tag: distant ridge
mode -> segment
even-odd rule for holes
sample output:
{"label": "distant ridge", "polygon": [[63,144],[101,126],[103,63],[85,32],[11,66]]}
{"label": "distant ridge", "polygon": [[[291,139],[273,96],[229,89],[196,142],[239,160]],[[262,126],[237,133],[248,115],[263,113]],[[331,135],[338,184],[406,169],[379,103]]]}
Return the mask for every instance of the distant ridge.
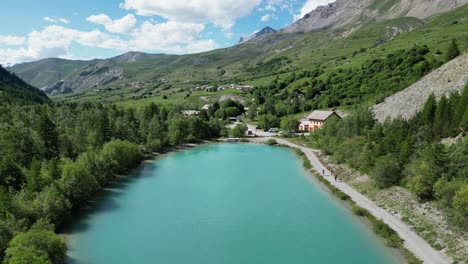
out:
{"label": "distant ridge", "polygon": [[281,31],[285,33],[292,33],[305,32],[329,28],[341,28],[345,27],[352,28],[359,27],[364,24],[373,21],[379,21],[404,17],[414,17],[420,19],[424,19],[434,15],[449,11],[468,3],[468,0],[374,0],[338,0],[325,6],[320,6],[292,24],[286,27]]}
{"label": "distant ridge", "polygon": [[267,26],[261,30],[249,36],[245,37],[241,37],[238,43],[239,44],[245,43],[246,42],[255,40],[271,34],[277,32],[277,30]]}

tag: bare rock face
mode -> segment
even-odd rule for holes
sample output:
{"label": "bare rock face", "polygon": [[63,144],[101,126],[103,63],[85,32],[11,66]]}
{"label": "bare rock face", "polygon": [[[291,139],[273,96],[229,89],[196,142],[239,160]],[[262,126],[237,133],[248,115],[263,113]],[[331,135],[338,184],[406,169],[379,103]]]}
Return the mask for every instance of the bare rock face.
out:
{"label": "bare rock face", "polygon": [[92,65],[85,68],[78,74],[66,79],[67,80],[56,82],[41,89],[48,94],[53,95],[58,94],[71,93],[85,90],[91,88],[101,86],[118,80],[123,77],[123,72],[122,68],[118,67],[112,62],[105,60]]}
{"label": "bare rock face", "polygon": [[421,111],[430,94],[434,94],[438,100],[445,95],[447,96],[454,92],[461,92],[468,81],[468,53],[465,53],[424,77],[420,80],[406,89],[386,98],[384,102],[374,106],[372,110],[377,120],[383,122],[388,118],[392,119],[399,118],[408,119],[414,116],[417,112]]}
{"label": "bare rock face", "polygon": [[243,37],[241,37],[238,43],[239,44],[240,44],[251,41],[258,41],[271,34],[277,32],[276,30],[270,27],[266,27],[261,30],[249,36]]}
{"label": "bare rock face", "polygon": [[449,11],[468,3],[468,0],[401,0],[397,1],[393,0],[338,0],[325,6],[320,6],[289,26],[281,30],[286,33],[308,32],[309,31],[329,28],[352,27],[357,27],[366,22],[371,21],[379,21],[403,17],[415,17],[421,19],[429,17],[433,15]]}

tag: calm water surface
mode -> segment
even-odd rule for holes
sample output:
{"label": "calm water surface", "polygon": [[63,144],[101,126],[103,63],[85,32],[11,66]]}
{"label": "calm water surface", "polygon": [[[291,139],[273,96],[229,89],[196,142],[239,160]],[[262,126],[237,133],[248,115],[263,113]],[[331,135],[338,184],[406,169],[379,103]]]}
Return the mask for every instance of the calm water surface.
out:
{"label": "calm water surface", "polygon": [[69,243],[69,263],[90,264],[126,264],[130,263],[149,264],[159,263],[166,264],[221,264],[230,263],[235,264],[338,263],[381,264],[401,262],[365,227],[351,214],[312,181],[293,152],[288,149],[249,144],[214,144],[170,155],[154,162],[145,164],[135,172],[132,180],[123,183],[105,196],[91,212],[82,217],[72,228]]}

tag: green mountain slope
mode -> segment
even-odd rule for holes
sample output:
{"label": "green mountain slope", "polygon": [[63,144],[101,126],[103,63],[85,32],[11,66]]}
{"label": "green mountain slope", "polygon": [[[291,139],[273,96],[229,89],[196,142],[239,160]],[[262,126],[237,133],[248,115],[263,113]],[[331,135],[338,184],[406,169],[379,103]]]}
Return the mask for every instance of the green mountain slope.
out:
{"label": "green mountain slope", "polygon": [[[359,66],[371,59],[384,57],[402,49],[409,49],[416,44],[426,45],[433,51],[445,51],[452,38],[456,38],[462,49],[468,47],[467,35],[468,25],[466,18],[468,14],[468,4],[454,10],[423,20],[412,17],[405,17],[369,23],[352,28],[341,28],[289,34],[282,31],[269,35],[259,41],[245,43],[231,47],[197,54],[181,55],[153,55],[141,53],[129,53],[112,59],[95,61],[69,74],[65,81],[56,91],[71,90],[76,93],[64,96],[65,100],[101,100],[109,102],[145,99],[152,97],[157,100],[175,93],[186,93],[191,89],[202,84],[215,85],[230,83],[257,85],[268,84],[275,76],[313,68],[319,65],[329,72],[339,68],[345,69]],[[427,55],[434,60],[439,59],[442,55],[438,52]],[[127,84],[133,82],[142,83],[136,88]],[[93,90],[100,89],[99,95]]]}
{"label": "green mountain slope", "polygon": [[15,75],[9,72],[0,65],[0,100],[4,100],[19,101],[27,102],[44,103],[49,102],[49,98],[43,92],[36,88],[30,85]]}
{"label": "green mountain slope", "polygon": [[64,79],[72,73],[85,66],[94,63],[95,61],[68,60],[56,58],[51,58],[34,62],[18,64],[7,69],[14,72],[21,78],[32,85],[39,87],[43,87],[50,84]]}

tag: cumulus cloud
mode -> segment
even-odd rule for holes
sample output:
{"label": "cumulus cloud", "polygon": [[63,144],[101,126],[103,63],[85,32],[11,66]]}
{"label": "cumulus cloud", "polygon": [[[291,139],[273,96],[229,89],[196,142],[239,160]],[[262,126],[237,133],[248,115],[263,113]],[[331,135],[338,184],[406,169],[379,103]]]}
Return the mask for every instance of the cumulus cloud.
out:
{"label": "cumulus cloud", "polygon": [[104,48],[120,50],[126,50],[127,46],[126,42],[114,36],[102,32],[98,30],[88,31],[81,31],[56,25],[46,26],[42,31],[33,31],[28,36],[27,47],[21,47],[17,49],[0,49],[0,63],[4,64],[8,64],[26,61],[36,60],[51,57],[69,57],[69,50],[72,43],[76,43],[84,46]]}
{"label": "cumulus cloud", "polygon": [[0,45],[23,45],[26,39],[24,37],[9,35],[4,36],[0,35]]}
{"label": "cumulus cloud", "polygon": [[135,10],[139,15],[150,16],[155,15],[160,16],[169,20],[175,21],[195,23],[213,23],[225,30],[228,30],[234,26],[236,19],[237,19],[248,14],[261,3],[261,0],[176,0],[160,0],[156,1],[150,0],[125,0],[125,2],[120,6],[128,10]]}
{"label": "cumulus cloud", "polygon": [[87,18],[86,19],[87,21],[98,24],[103,25],[106,29],[108,31],[114,33],[127,33],[131,31],[134,27],[137,21],[134,15],[130,14],[127,15],[120,19],[114,20],[113,20],[108,16],[104,14],[100,14],[98,15],[94,15]]}
{"label": "cumulus cloud", "polygon": [[[57,25],[50,25],[39,31],[38,30],[31,32],[28,36],[27,43],[23,37],[22,43],[26,43],[25,47],[11,48],[0,48],[0,64],[11,64],[20,62],[37,60],[51,57],[70,58],[74,57],[70,52],[70,48],[74,43],[82,46],[115,50],[122,52],[133,50],[152,51],[180,54],[201,52],[211,50],[219,47],[213,39],[201,39],[200,35],[205,28],[205,24],[170,21],[162,23],[155,23],[147,21],[127,34],[125,39],[119,38],[118,35],[106,33],[99,30],[86,31],[82,31]],[[20,36],[16,40],[10,35],[7,41],[20,43]]]}
{"label": "cumulus cloud", "polygon": [[319,6],[327,5],[328,4],[334,2],[334,0],[307,0],[304,4],[300,11],[300,13],[295,15],[293,20],[297,20],[301,18],[308,13],[309,13],[314,10]]}
{"label": "cumulus cloud", "polygon": [[157,49],[165,52],[178,53],[189,53],[205,51],[213,49],[217,47],[216,43],[212,40],[200,40],[200,33],[204,30],[205,26],[200,23],[193,23],[170,21],[163,23],[153,23],[148,21],[145,22],[130,35],[133,37],[130,41],[130,46],[140,50],[152,50]]}
{"label": "cumulus cloud", "polygon": [[59,23],[68,24],[71,22],[67,19],[63,18],[59,18],[55,19],[47,16],[42,19],[45,21],[51,23]]}

